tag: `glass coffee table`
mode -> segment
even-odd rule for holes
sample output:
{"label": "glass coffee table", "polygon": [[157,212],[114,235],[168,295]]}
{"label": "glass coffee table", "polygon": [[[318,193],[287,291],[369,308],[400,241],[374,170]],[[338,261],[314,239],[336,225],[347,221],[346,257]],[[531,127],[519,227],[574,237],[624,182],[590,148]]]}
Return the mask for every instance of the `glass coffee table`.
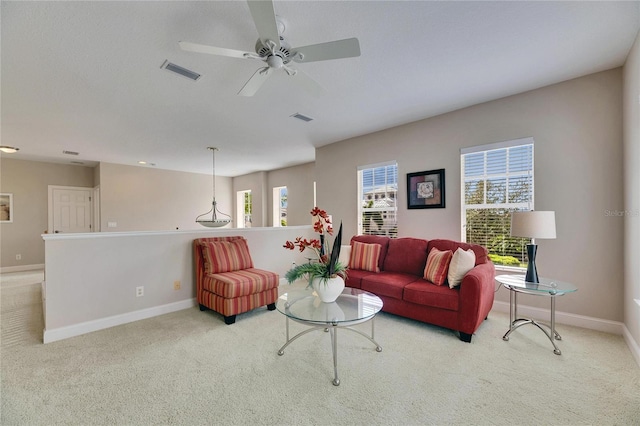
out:
{"label": "glass coffee table", "polygon": [[[374,339],[374,319],[377,313],[382,309],[383,303],[379,297],[371,293],[358,289],[346,287],[336,301],[331,303],[323,303],[311,289],[299,290],[293,290],[280,296],[276,304],[277,310],[286,316],[286,343],[278,350],[278,355],[284,355],[284,349],[291,343],[300,337],[315,330],[323,330],[330,333],[333,354],[334,376],[332,383],[337,387],[340,383],[338,376],[337,359],[338,355],[337,334],[339,328],[355,332],[365,337],[375,345],[377,352],[381,352],[382,348]],[[311,327],[290,338],[289,320]],[[357,329],[349,327],[371,321],[371,332],[370,336]]]}

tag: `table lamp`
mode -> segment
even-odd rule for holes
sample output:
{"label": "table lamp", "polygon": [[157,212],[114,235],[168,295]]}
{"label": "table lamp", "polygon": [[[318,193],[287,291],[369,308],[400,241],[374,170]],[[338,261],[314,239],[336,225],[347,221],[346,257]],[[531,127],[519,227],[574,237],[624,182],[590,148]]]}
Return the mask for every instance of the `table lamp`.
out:
{"label": "table lamp", "polygon": [[535,238],[550,239],[556,239],[555,215],[555,211],[517,211],[512,213],[511,220],[511,236],[520,237],[531,238],[531,244],[527,244],[528,265],[525,280],[526,282],[539,283],[535,262],[537,247],[535,243]]}

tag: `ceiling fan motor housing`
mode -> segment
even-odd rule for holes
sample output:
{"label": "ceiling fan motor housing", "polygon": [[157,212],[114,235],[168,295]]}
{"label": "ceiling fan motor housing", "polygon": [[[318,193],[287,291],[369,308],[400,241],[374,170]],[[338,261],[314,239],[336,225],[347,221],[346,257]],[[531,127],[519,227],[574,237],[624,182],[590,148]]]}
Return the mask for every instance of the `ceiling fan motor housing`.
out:
{"label": "ceiling fan motor housing", "polygon": [[[291,56],[291,46],[286,42],[282,36],[280,36],[280,47],[273,53],[277,56],[281,58],[284,65],[288,64],[293,58]],[[270,48],[262,43],[260,39],[258,39],[255,46],[255,50],[258,55],[263,58],[267,57],[272,56],[272,52]]]}

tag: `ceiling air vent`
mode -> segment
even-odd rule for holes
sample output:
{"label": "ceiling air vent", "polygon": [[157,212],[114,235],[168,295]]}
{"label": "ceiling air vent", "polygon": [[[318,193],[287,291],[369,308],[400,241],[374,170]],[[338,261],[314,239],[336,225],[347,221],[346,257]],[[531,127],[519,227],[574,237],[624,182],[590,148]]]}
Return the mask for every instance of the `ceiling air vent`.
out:
{"label": "ceiling air vent", "polygon": [[309,117],[299,113],[296,113],[290,116],[291,117],[296,118],[306,122],[309,122],[313,120],[313,118]]}
{"label": "ceiling air vent", "polygon": [[190,79],[196,81],[201,77],[201,74],[192,71],[184,68],[172,63],[167,60],[165,60],[161,67],[162,68],[173,72]]}
{"label": "ceiling air vent", "polygon": [[76,156],[80,154],[77,152],[65,150],[63,150],[63,154],[69,155],[73,155]]}

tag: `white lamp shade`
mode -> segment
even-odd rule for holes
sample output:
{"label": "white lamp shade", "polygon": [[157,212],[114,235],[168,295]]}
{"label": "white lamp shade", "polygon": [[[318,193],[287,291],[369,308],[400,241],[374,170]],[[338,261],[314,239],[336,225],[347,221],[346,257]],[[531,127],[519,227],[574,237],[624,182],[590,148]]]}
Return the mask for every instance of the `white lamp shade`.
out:
{"label": "white lamp shade", "polygon": [[511,236],[529,238],[556,239],[555,215],[555,211],[528,211],[526,212],[513,212],[511,218]]}

